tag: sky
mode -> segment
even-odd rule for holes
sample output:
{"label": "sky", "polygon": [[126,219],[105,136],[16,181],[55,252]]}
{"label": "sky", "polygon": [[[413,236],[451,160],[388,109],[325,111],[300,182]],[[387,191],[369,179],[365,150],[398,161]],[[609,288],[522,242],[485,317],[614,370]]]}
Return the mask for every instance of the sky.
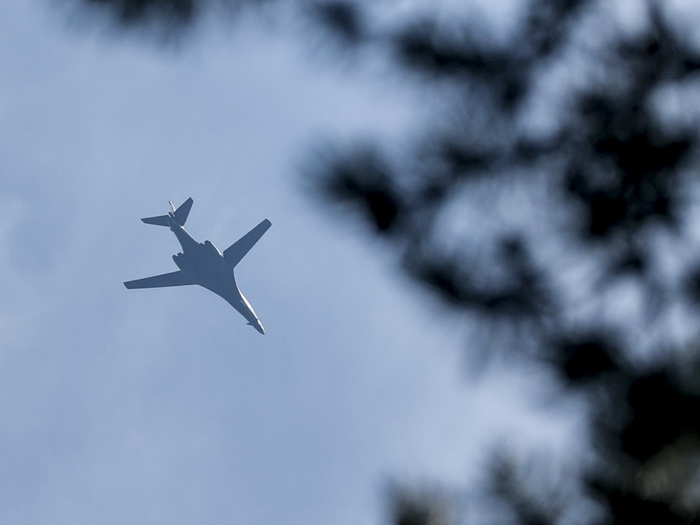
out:
{"label": "sky", "polygon": [[[396,134],[411,124],[419,94],[387,87],[368,73],[349,72],[290,33],[271,33],[267,24],[248,20],[231,26],[207,22],[182,45],[158,45],[151,41],[116,34],[103,25],[85,26],[44,0],[4,0],[0,5],[0,401],[0,523],[11,525],[236,523],[248,525],[386,523],[386,488],[390,480],[461,485],[496,435],[541,433],[540,426],[521,415],[528,401],[516,393],[523,379],[503,374],[465,381],[462,333],[429,297],[420,294],[399,276],[388,248],[370,239],[340,210],[329,209],[312,196],[299,170],[323,141]],[[186,228],[199,242],[209,239],[222,250],[266,217],[273,226],[236,269],[237,280],[267,329],[263,337],[224,301],[199,287],[126,291],[121,282],[175,270],[171,257],[180,247],[168,229],[142,224],[138,218],[166,213],[168,199],[178,205],[190,196],[195,200]]]}

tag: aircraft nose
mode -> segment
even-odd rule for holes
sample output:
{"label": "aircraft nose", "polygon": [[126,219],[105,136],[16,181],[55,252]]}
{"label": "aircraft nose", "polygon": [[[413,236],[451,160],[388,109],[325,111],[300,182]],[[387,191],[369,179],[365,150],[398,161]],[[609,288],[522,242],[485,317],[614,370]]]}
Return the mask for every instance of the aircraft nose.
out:
{"label": "aircraft nose", "polygon": [[258,319],[255,319],[255,323],[250,321],[246,324],[253,327],[260,333],[264,335],[265,333],[264,329],[261,323]]}

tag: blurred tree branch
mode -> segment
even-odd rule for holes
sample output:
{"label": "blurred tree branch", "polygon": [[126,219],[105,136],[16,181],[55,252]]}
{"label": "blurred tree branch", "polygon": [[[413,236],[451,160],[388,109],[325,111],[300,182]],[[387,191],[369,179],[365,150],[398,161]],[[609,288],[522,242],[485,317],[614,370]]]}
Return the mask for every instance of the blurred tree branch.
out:
{"label": "blurred tree branch", "polygon": [[[395,246],[409,275],[433,292],[447,308],[466,312],[474,325],[489,323],[521,328],[508,338],[501,329],[482,332],[469,344],[528,354],[562,379],[565,390],[587,393],[591,408],[591,444],[600,460],[579,482],[584,492],[608,508],[604,523],[690,523],[700,509],[699,484],[698,374],[696,284],[698,236],[692,225],[698,138],[696,120],[673,117],[663,105],[663,96],[682,96],[696,110],[700,94],[695,84],[700,51],[672,20],[672,13],[661,2],[639,2],[646,19],[642,29],[624,32],[611,18],[609,7],[594,1],[536,0],[523,3],[523,15],[505,43],[456,13],[448,22],[422,14],[381,30],[376,27],[363,44],[387,51],[404,75],[441,90],[446,82],[454,84],[450,119],[438,114],[394,165],[374,145],[371,157],[352,149],[331,159],[316,173],[331,199],[360,210],[371,231]],[[527,496],[533,488],[507,462],[494,465],[492,493],[514,509],[514,523],[560,523],[565,507]],[[370,19],[371,8],[346,1],[344,9],[364,12],[347,18]],[[585,268],[592,277],[588,282],[561,279]],[[678,310],[685,312],[683,336],[673,327]],[[465,233],[455,234],[454,221],[468,221]],[[633,289],[635,300],[617,291]],[[488,235],[474,234],[487,227]]]}

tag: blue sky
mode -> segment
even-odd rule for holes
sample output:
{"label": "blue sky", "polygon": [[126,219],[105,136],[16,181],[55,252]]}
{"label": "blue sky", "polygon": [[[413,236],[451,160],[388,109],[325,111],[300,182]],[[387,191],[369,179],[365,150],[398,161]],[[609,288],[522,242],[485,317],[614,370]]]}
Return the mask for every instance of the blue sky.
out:
{"label": "blue sky", "polygon": [[[270,36],[269,26],[248,21],[229,28],[210,23],[176,50],[68,22],[65,13],[40,0],[4,0],[0,6],[0,344],[0,523],[14,524],[234,523],[238,524],[379,523],[383,521],[386,483],[391,479],[461,484],[494,433],[516,427],[523,433],[540,431],[519,417],[526,402],[502,387],[517,381],[508,375],[482,379],[478,391],[464,382],[461,333],[429,299],[416,293],[396,274],[390,253],[305,193],[299,171],[311,147],[323,140],[397,133],[411,124],[417,95],[387,88],[366,73],[353,75],[299,44],[292,34]],[[267,216],[274,225],[236,270],[239,283],[267,329],[262,337],[220,298],[198,287],[127,291],[121,282],[176,269],[170,257],[179,247],[169,230],[141,224],[139,217],[160,214],[191,196],[195,202],[186,227],[197,240],[209,239],[222,250]]]}

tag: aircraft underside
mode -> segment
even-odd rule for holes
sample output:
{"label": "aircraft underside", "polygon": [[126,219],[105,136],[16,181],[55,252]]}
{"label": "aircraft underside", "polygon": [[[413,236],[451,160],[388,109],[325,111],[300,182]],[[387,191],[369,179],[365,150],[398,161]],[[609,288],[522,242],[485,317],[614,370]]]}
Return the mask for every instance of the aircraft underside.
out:
{"label": "aircraft underside", "polygon": [[250,304],[240,291],[234,278],[234,268],[253,246],[271,226],[271,222],[265,219],[248,233],[223,252],[219,251],[209,240],[198,244],[183,227],[193,203],[191,197],[176,210],[171,202],[171,212],[167,215],[141,219],[148,224],[168,226],[176,236],[184,251],[173,256],[173,260],[178,267],[177,271],[125,282],[126,288],[131,289],[169,287],[188,285],[200,285],[225,299],[261,334],[265,333],[262,325]]}

